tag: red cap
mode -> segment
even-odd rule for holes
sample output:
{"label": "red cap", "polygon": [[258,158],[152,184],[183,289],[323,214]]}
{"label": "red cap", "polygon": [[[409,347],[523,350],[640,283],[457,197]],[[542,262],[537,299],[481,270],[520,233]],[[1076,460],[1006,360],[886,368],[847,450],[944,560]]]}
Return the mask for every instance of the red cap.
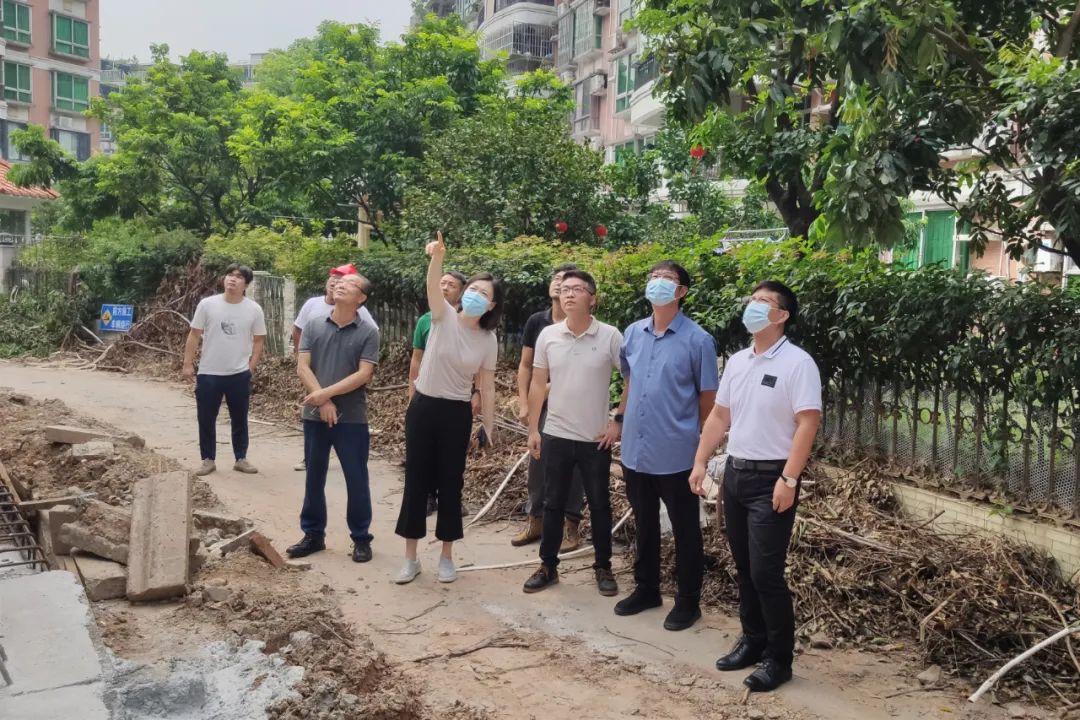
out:
{"label": "red cap", "polygon": [[357,269],[351,262],[337,267],[331,268],[330,275],[335,276],[343,276],[353,274],[359,274]]}

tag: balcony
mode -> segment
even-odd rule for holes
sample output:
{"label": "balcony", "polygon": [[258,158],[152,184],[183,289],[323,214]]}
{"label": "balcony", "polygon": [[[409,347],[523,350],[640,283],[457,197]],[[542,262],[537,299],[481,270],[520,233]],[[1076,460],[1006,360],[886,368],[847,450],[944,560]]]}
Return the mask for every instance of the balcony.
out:
{"label": "balcony", "polygon": [[534,70],[551,63],[553,56],[551,25],[517,22],[513,22],[495,27],[488,27],[484,33],[481,47],[483,56],[488,58],[507,57],[507,70],[514,74]]}
{"label": "balcony", "polygon": [[653,95],[653,91],[658,73],[658,64],[655,59],[650,58],[636,65],[634,76],[634,91],[629,102],[629,119],[632,125],[643,130],[658,129],[664,124],[665,108]]}
{"label": "balcony", "polygon": [[16,247],[28,244],[26,236],[21,234],[5,233],[0,233],[0,247]]}
{"label": "balcony", "polygon": [[496,14],[514,5],[521,4],[530,4],[550,7],[554,7],[555,3],[554,0],[496,0],[494,11]]}

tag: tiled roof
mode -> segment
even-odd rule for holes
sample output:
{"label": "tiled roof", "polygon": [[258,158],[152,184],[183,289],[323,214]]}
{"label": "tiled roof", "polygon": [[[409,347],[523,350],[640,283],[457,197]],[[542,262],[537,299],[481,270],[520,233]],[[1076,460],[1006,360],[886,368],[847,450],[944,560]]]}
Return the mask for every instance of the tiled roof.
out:
{"label": "tiled roof", "polygon": [[59,197],[59,193],[54,190],[44,188],[39,186],[19,187],[15,185],[7,179],[8,172],[11,167],[10,163],[0,159],[0,195],[51,200]]}

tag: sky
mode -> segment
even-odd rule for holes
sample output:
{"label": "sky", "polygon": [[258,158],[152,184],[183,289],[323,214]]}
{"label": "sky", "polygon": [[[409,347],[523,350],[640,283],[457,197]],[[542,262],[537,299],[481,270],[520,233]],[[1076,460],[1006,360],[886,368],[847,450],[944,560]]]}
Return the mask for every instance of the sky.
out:
{"label": "sky", "polygon": [[167,43],[175,59],[193,49],[226,52],[233,61],[246,62],[250,54],[288,46],[294,39],[315,35],[318,24],[327,19],[351,22],[378,22],[383,39],[396,39],[405,29],[411,16],[410,1],[402,0],[100,0],[101,56],[115,59],[135,57],[144,62],[150,59],[149,47],[153,43]]}

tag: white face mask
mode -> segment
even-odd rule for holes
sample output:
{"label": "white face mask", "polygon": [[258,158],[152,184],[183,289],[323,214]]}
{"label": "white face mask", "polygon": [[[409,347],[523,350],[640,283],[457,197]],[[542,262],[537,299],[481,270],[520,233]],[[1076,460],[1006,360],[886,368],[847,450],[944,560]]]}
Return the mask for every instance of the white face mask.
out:
{"label": "white face mask", "polygon": [[747,330],[752,334],[756,334],[764,330],[772,324],[769,318],[769,314],[772,308],[769,304],[761,301],[752,301],[746,307],[743,314],[742,321]]}

